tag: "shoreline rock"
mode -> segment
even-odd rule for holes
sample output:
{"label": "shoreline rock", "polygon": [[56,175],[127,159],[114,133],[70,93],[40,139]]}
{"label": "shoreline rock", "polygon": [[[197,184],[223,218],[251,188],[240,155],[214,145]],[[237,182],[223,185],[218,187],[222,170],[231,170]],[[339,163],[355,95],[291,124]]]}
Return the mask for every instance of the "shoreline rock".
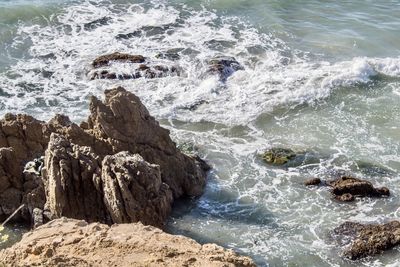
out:
{"label": "shoreline rock", "polygon": [[334,198],[339,201],[345,202],[349,202],[354,201],[356,197],[386,197],[390,196],[390,192],[388,188],[384,187],[377,188],[372,185],[372,183],[366,180],[350,177],[345,176],[338,179],[331,181],[325,182],[318,178],[312,178],[305,181],[304,183],[306,186],[325,185],[330,187],[330,190]]}
{"label": "shoreline rock", "polygon": [[[0,216],[4,219],[23,203],[27,204],[20,217],[15,219],[30,221],[32,217],[39,218],[37,209],[42,210],[44,221],[63,216],[84,219],[90,222],[98,221],[106,223],[127,222],[143,220],[147,223],[159,226],[169,213],[172,200],[185,196],[193,197],[201,195],[205,185],[206,173],[209,167],[201,159],[181,153],[169,136],[169,131],[159,126],[159,124],[149,113],[138,97],[122,88],[120,87],[110,90],[106,90],[104,102],[92,96],[90,102],[90,114],[88,120],[79,126],[71,122],[67,116],[57,115],[47,123],[38,121],[27,115],[7,115],[0,122],[0,144],[4,146],[0,151]],[[108,201],[104,185],[110,183],[105,177],[112,180],[115,175],[123,175],[124,171],[106,174],[105,170],[110,163],[110,157],[117,157],[120,152],[126,153],[127,159],[120,164],[126,167],[125,172],[133,173],[134,167],[129,167],[129,158],[134,157],[140,162],[138,154],[148,163],[149,177],[140,176],[136,179],[150,179],[151,183],[140,183],[147,186],[142,190],[139,186],[125,191],[134,194],[153,188],[152,194],[164,194],[162,205],[150,204],[155,202],[140,203],[145,212],[135,206],[126,205],[126,209],[133,209],[135,214],[126,217],[121,221],[113,221],[112,211],[106,210],[104,203]],[[30,172],[23,172],[26,163],[45,154],[44,167],[40,173]],[[149,171],[159,168],[159,174]],[[131,186],[135,183],[133,179],[127,187]],[[147,196],[155,200],[158,196]],[[126,185],[119,183],[118,187]]]}
{"label": "shoreline rock", "polygon": [[[170,76],[179,76],[181,71],[177,66],[173,65],[163,65],[158,63],[152,62],[148,59],[140,55],[132,55],[123,53],[115,52],[115,53],[104,55],[97,58],[92,62],[92,67],[94,68],[89,74],[91,80],[98,79],[107,79],[112,80],[117,79],[122,80],[143,78],[142,77],[149,79],[160,78]],[[128,73],[119,73],[104,67],[109,67],[111,63],[117,63],[131,63],[132,67]]]}
{"label": "shoreline rock", "polygon": [[379,254],[400,244],[400,221],[392,221],[384,224],[364,224],[353,222],[345,222],[333,230],[333,234],[339,241],[342,245],[346,246],[342,254],[348,259],[355,260]]}
{"label": "shoreline rock", "polygon": [[141,223],[117,224],[112,226],[96,223],[89,224],[84,221],[62,218],[50,222],[24,235],[21,241],[10,248],[0,251],[0,261],[7,266],[95,266],[103,267],[114,266],[211,266],[220,267],[224,266],[255,267],[255,263],[248,257],[240,256],[231,250],[227,250],[215,244],[206,244],[202,245],[187,237],[171,235],[163,232],[159,229],[151,226],[145,226]]}

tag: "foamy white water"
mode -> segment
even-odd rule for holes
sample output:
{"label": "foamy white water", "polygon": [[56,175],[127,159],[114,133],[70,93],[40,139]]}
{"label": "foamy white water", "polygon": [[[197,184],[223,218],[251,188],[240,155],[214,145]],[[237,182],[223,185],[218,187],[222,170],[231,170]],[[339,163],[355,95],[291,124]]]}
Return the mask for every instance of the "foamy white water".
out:
{"label": "foamy white water", "polygon": [[[399,217],[400,127],[400,60],[399,53],[369,55],[337,56],[329,46],[296,47],[299,28],[292,31],[287,18],[282,17],[282,26],[290,38],[278,31],[267,31],[253,22],[254,18],[242,17],[233,12],[221,12],[228,4],[215,1],[200,7],[188,1],[185,5],[163,1],[127,3],[123,1],[79,1],[65,3],[43,17],[12,24],[14,33],[7,40],[0,57],[6,58],[5,70],[0,73],[0,113],[13,112],[26,112],[46,121],[56,113],[65,113],[78,122],[86,118],[89,95],[103,96],[103,90],[120,84],[138,95],[154,116],[170,129],[179,146],[193,148],[214,166],[205,194],[200,199],[178,204],[168,226],[171,232],[189,235],[202,242],[215,242],[254,257],[261,266],[381,266],[398,264],[398,251],[355,263],[347,262],[340,257],[340,250],[329,236],[329,232],[343,221],[380,222]],[[146,56],[161,64],[176,65],[182,70],[182,75],[157,79],[115,80],[89,80],[92,71],[91,63],[97,56],[118,51]],[[327,189],[307,189],[301,184],[309,177],[333,178],[339,173],[345,173],[369,179],[375,184],[388,186],[394,194],[388,199],[358,201],[352,204],[342,204],[332,201]],[[316,160],[300,167],[280,168],[265,165],[257,155],[271,146],[282,146],[314,152]],[[216,77],[207,75],[207,60],[217,55],[234,56],[244,67],[222,82]],[[180,60],[155,59],[156,54],[171,49],[178,51]],[[129,73],[131,64],[114,63],[110,68],[120,74]],[[137,36],[117,38],[140,30]],[[279,21],[274,16],[280,15],[277,10],[269,19]],[[233,6],[241,1],[232,1]]]}

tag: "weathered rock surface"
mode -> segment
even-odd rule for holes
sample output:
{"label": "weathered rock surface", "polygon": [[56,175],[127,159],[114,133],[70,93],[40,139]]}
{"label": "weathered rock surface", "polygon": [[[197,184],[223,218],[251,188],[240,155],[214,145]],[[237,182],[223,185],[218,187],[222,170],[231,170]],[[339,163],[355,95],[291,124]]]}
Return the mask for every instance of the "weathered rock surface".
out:
{"label": "weathered rock surface", "polygon": [[291,149],[279,148],[272,148],[262,153],[262,157],[264,161],[270,164],[277,165],[281,165],[285,164],[296,157],[296,153],[292,150]]}
{"label": "weathered rock surface", "polygon": [[[148,60],[146,63],[146,58],[140,55],[133,55],[116,52],[111,54],[101,56],[95,59],[92,63],[92,66],[96,69],[90,72],[90,79],[118,79],[122,80],[131,79],[137,79],[143,77],[149,79],[157,78],[161,78],[169,76],[179,76],[180,72],[179,68],[175,66],[161,65],[158,63],[152,62]],[[98,68],[105,67],[109,66],[111,62],[130,63],[142,63],[140,64],[132,64],[132,69],[126,73],[118,73],[114,70],[108,69],[101,69],[97,70]]]}
{"label": "weathered rock surface", "polygon": [[250,258],[239,256],[231,250],[226,250],[214,244],[201,245],[187,237],[169,235],[156,228],[149,226],[144,226],[140,223],[130,224],[124,224],[109,226],[97,223],[89,224],[83,221],[61,218],[40,227],[35,230],[24,235],[23,239],[12,247],[5,250],[0,251],[0,261],[7,266],[101,266],[107,267],[112,266],[222,266],[240,266],[244,267],[256,266]]}
{"label": "weathered rock surface", "polygon": [[[105,92],[106,97],[104,103],[93,96],[90,103],[90,115],[87,122],[83,122],[80,127],[73,123],[66,116],[58,115],[47,123],[41,122],[25,115],[12,116],[8,115],[1,121],[0,142],[3,147],[0,151],[0,215],[4,219],[22,204],[27,204],[20,219],[27,220],[32,217],[40,217],[37,209],[42,210],[44,216],[50,219],[64,216],[107,223],[136,221],[141,220],[152,225],[159,225],[169,212],[171,200],[184,196],[199,196],[204,189],[207,164],[197,158],[188,156],[180,152],[169,136],[169,131],[161,127],[136,96],[122,88],[116,88]],[[125,207],[124,216],[115,214],[106,208],[105,193],[120,190],[125,186],[129,187],[121,197],[126,197],[130,194],[134,202],[127,202],[120,207]],[[46,154],[42,172],[31,171],[23,173],[24,167],[27,162]],[[113,183],[116,187],[105,191],[105,185],[112,184],[106,178],[119,180],[114,177],[123,177],[124,183]],[[133,175],[137,169],[141,169],[143,175]],[[144,159],[142,163],[138,156],[133,155],[138,154]],[[121,155],[127,156],[124,162]],[[122,220],[114,221],[115,217]],[[117,154],[123,151],[127,154]]]}
{"label": "weathered rock surface", "polygon": [[118,74],[114,72],[108,70],[104,70],[94,71],[91,75],[91,80],[98,79],[108,79],[112,80],[117,79],[121,80],[134,79],[142,78],[143,77],[148,79],[161,78],[169,76],[179,76],[180,73],[177,67],[173,66],[161,65],[156,65],[152,66],[152,65],[141,64],[136,68],[133,69],[131,73],[126,73]]}
{"label": "weathered rock surface", "polygon": [[112,156],[106,156],[102,163],[102,173],[101,178],[103,187],[101,191],[104,192],[104,198],[105,204],[113,222],[118,223],[124,223],[140,221],[145,224],[162,225],[167,218],[170,212],[173,199],[172,193],[168,185],[162,182],[160,170],[160,166],[147,163],[139,154],[131,155],[125,151]]}
{"label": "weathered rock surface", "polygon": [[339,243],[346,246],[343,253],[344,256],[352,260],[356,260],[365,257],[381,253],[386,250],[388,250],[400,244],[400,221],[393,221],[385,224],[364,224],[353,222],[346,222],[342,224],[333,231],[334,236],[338,239]]}
{"label": "weathered rock surface", "polygon": [[115,53],[104,55],[97,58],[93,61],[92,66],[96,68],[105,66],[109,65],[109,63],[114,61],[129,63],[141,63],[145,62],[145,58],[143,56],[139,55],[132,55],[124,53],[115,52]]}
{"label": "weathered rock surface", "polygon": [[4,118],[0,121],[0,220],[4,220],[12,213],[23,203],[28,205],[14,219],[27,219],[30,217],[28,209],[33,210],[33,205],[38,205],[43,204],[43,192],[40,187],[42,181],[36,175],[28,172],[24,172],[24,167],[27,162],[43,155],[44,150],[47,145],[48,137],[46,132],[45,123],[39,121],[28,115],[18,115],[6,114]]}
{"label": "weathered rock surface", "polygon": [[319,162],[327,156],[317,150],[294,150],[289,148],[279,147],[273,147],[268,149],[261,154],[261,157],[267,164],[276,166],[289,167],[295,167],[316,164],[321,163]]}
{"label": "weathered rock surface", "polygon": [[305,186],[320,185],[326,185],[331,187],[331,192],[335,199],[344,202],[349,202],[354,201],[356,197],[386,197],[390,195],[389,189],[385,187],[377,188],[373,186],[371,182],[361,179],[349,177],[342,177],[332,181],[325,182],[318,178],[313,178],[305,181]]}
{"label": "weathered rock surface", "polygon": [[389,189],[385,187],[379,188],[374,187],[371,182],[364,180],[356,178],[348,177],[340,177],[342,178],[332,181],[328,182],[328,185],[332,187],[331,193],[339,200],[344,201],[350,201],[354,200],[354,197],[382,197],[390,195]]}

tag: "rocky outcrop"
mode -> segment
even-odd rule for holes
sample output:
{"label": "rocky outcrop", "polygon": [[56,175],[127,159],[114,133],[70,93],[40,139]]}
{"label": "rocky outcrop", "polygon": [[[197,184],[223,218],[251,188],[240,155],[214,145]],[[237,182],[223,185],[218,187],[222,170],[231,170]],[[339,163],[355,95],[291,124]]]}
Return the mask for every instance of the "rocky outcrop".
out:
{"label": "rocky outcrop", "polygon": [[390,195],[390,192],[388,188],[384,187],[377,188],[373,186],[371,182],[361,179],[349,177],[342,177],[332,181],[325,182],[318,178],[314,178],[306,180],[305,183],[306,186],[318,185],[322,184],[331,187],[331,193],[335,199],[343,202],[347,202],[354,201],[356,197],[386,197]]}
{"label": "rocky outcrop", "polygon": [[97,68],[109,65],[110,62],[114,62],[133,63],[141,63],[145,62],[145,58],[143,56],[139,55],[132,55],[123,53],[115,52],[115,53],[104,55],[97,58],[93,61],[92,66],[95,68]]}
{"label": "rocky outcrop", "polygon": [[343,255],[351,260],[355,260],[381,253],[386,250],[388,250],[400,244],[400,221],[393,221],[385,224],[362,224],[354,222],[346,222],[342,224],[333,231],[334,237],[338,240],[341,245],[345,246]]}
{"label": "rocky outcrop", "polygon": [[160,166],[147,163],[139,154],[132,155],[126,152],[121,152],[112,156],[106,156],[102,163],[102,173],[101,178],[103,187],[101,191],[104,192],[104,198],[105,204],[113,222],[118,223],[123,223],[140,221],[145,224],[162,225],[167,218],[171,209],[173,198],[172,193],[168,185],[162,182],[160,170]]}
{"label": "rocky outcrop", "polygon": [[[1,122],[2,128],[0,141],[4,147],[0,149],[0,206],[2,215],[7,216],[22,204],[27,204],[22,213],[22,218],[26,220],[39,214],[38,210],[43,210],[43,216],[50,219],[63,216],[107,223],[126,222],[142,220],[149,224],[160,225],[169,212],[172,200],[184,196],[199,196],[203,190],[208,166],[198,158],[188,156],[180,152],[169,136],[169,131],[161,127],[136,96],[122,88],[105,91],[105,102],[93,97],[90,102],[90,117],[79,126],[69,120],[67,116],[57,115],[47,123],[37,121],[31,117],[22,115],[14,116],[8,115]],[[23,172],[25,163],[45,154],[44,167],[41,173],[37,171]],[[113,205],[119,205],[120,200],[122,204],[122,214],[117,214],[112,209]]]}
{"label": "rocky outcrop", "polygon": [[304,185],[309,186],[313,186],[320,185],[322,182],[320,178],[309,178],[311,179],[307,179],[304,183]]}
{"label": "rocky outcrop", "polygon": [[126,151],[107,156],[101,161],[101,157],[94,153],[90,147],[84,147],[70,143],[64,136],[52,133],[45,158],[45,166],[43,173],[46,195],[46,202],[44,210],[48,212],[48,217],[52,219],[64,216],[85,220],[90,222],[117,223],[141,222],[147,224],[162,226],[170,212],[173,199],[172,192],[167,184],[162,182],[159,166],[147,162],[138,154],[133,155]]}
{"label": "rocky outcrop", "polygon": [[244,68],[234,57],[218,56],[213,58],[208,61],[208,68],[207,73],[212,74],[218,75],[221,81],[224,81],[235,72],[239,70],[243,70]]}
{"label": "rocky outcrop", "polygon": [[46,132],[45,123],[39,121],[28,115],[18,115],[6,114],[4,118],[0,121],[0,213],[0,220],[4,220],[12,213],[23,203],[28,205],[14,219],[28,219],[30,216],[28,210],[33,210],[33,205],[39,205],[43,203],[42,196],[41,181],[37,175],[24,171],[24,167],[27,162],[43,155],[44,150],[47,145],[48,140],[48,136]]}
{"label": "rocky outcrop", "polygon": [[63,135],[52,133],[49,144],[45,154],[45,165],[43,171],[43,178],[46,195],[46,203],[44,209],[49,212],[49,219],[58,218],[62,216],[67,216],[72,218],[83,219],[90,221],[101,221],[107,223],[113,222],[108,218],[101,191],[101,160],[99,156],[94,153],[90,147],[83,147],[70,143]]}
{"label": "rocky outcrop", "polygon": [[[179,68],[173,65],[161,65],[146,58],[140,55],[133,55],[116,52],[111,54],[101,56],[95,59],[92,63],[94,69],[90,73],[90,79],[120,79],[120,80],[144,78],[150,79],[157,78],[161,78],[169,76],[179,76],[180,74]],[[119,73],[114,70],[109,69],[103,67],[107,67],[112,63],[131,63],[131,69],[126,73]],[[136,63],[142,63],[140,64],[134,64]]]}
{"label": "rocky outcrop", "polygon": [[291,149],[279,148],[272,148],[262,153],[262,158],[266,163],[276,165],[281,165],[285,164],[296,157],[296,153],[292,150]]}
{"label": "rocky outcrop", "polygon": [[389,189],[385,187],[377,188],[374,187],[371,182],[364,180],[356,178],[348,177],[341,177],[340,179],[328,182],[328,185],[332,187],[331,191],[335,198],[342,201],[352,201],[356,197],[381,197],[390,195]]}
{"label": "rocky outcrop", "polygon": [[169,235],[156,228],[149,226],[145,226],[140,223],[132,224],[124,224],[109,226],[97,223],[89,224],[83,221],[61,218],[40,227],[35,230],[24,235],[21,241],[10,248],[0,251],[0,261],[7,266],[106,266],[219,266],[228,266],[249,267],[256,266],[250,258],[239,256],[231,250],[226,250],[214,244],[201,245],[187,237]]}

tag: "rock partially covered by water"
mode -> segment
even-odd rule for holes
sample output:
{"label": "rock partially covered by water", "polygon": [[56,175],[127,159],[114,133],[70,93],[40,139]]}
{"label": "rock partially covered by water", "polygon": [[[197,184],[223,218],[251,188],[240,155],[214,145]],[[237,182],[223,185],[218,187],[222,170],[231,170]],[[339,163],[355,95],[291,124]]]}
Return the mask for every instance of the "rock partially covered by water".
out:
{"label": "rock partially covered by water", "polygon": [[313,186],[320,185],[322,182],[320,178],[312,178],[308,179],[303,183],[307,186]]}
{"label": "rock partially covered by water", "polygon": [[202,245],[189,238],[181,236],[174,236],[163,232],[159,229],[139,223],[131,224],[122,224],[110,226],[98,223],[88,224],[84,221],[62,218],[44,225],[24,235],[21,241],[10,248],[0,251],[0,262],[8,266],[97,266],[101,267],[116,266],[202,266],[227,267],[231,266],[250,267],[257,266],[250,258],[241,256],[232,251],[213,244],[206,244]]}
{"label": "rock partially covered by water", "polygon": [[334,181],[328,182],[328,185],[332,187],[331,191],[335,198],[342,201],[353,201],[355,197],[382,197],[390,195],[389,189],[385,187],[377,188],[374,187],[371,182],[364,180],[356,178],[348,177],[342,177]]}
{"label": "rock partially covered by water", "polygon": [[373,186],[371,182],[362,179],[350,177],[342,177],[332,181],[325,182],[318,178],[314,178],[306,180],[305,183],[306,186],[317,185],[326,185],[331,187],[331,192],[335,199],[344,202],[349,202],[354,201],[356,197],[386,197],[390,195],[390,192],[388,188],[384,187],[377,188]]}
{"label": "rock partially covered by water", "polygon": [[[392,248],[400,244],[400,221],[393,221],[385,224],[364,224],[353,222],[346,222],[337,227],[333,232],[335,236],[341,244],[346,246],[343,253],[344,256],[352,260],[356,260],[364,257],[376,255]],[[348,242],[350,238],[350,245]]]}
{"label": "rock partially covered by water", "polygon": [[233,57],[220,56],[212,58],[208,62],[209,67],[208,69],[208,73],[213,74],[219,75],[220,81],[224,81],[236,71],[240,70],[244,70],[244,67]]}
{"label": "rock partially covered by water", "polygon": [[180,73],[177,67],[173,66],[161,65],[149,65],[141,64],[130,73],[124,73],[120,74],[107,70],[94,71],[91,75],[91,80],[98,79],[107,79],[112,80],[116,79],[123,80],[143,78],[151,79],[158,78],[163,78],[169,76],[179,76]]}
{"label": "rock partially covered by water", "polygon": [[287,163],[296,157],[296,153],[292,150],[291,149],[279,148],[272,148],[262,153],[262,157],[264,161],[270,164],[277,165],[283,165]]}
{"label": "rock partially covered by water", "polygon": [[93,61],[92,66],[95,68],[97,68],[109,65],[110,62],[114,62],[133,63],[142,63],[146,60],[143,56],[139,55],[132,55],[124,53],[115,52],[115,53],[104,55],[97,58]]}
{"label": "rock partially covered by water", "polygon": [[[161,78],[169,76],[179,76],[180,72],[179,68],[174,65],[165,65],[154,62],[152,62],[149,58],[146,63],[146,58],[140,55],[133,55],[116,52],[116,53],[101,56],[95,59],[92,64],[95,70],[90,72],[90,79],[118,79],[122,80],[131,79],[146,78],[148,79]],[[111,62],[128,63],[141,63],[139,64],[132,64],[131,69],[125,73],[119,73],[115,70],[104,68],[109,66]]]}

